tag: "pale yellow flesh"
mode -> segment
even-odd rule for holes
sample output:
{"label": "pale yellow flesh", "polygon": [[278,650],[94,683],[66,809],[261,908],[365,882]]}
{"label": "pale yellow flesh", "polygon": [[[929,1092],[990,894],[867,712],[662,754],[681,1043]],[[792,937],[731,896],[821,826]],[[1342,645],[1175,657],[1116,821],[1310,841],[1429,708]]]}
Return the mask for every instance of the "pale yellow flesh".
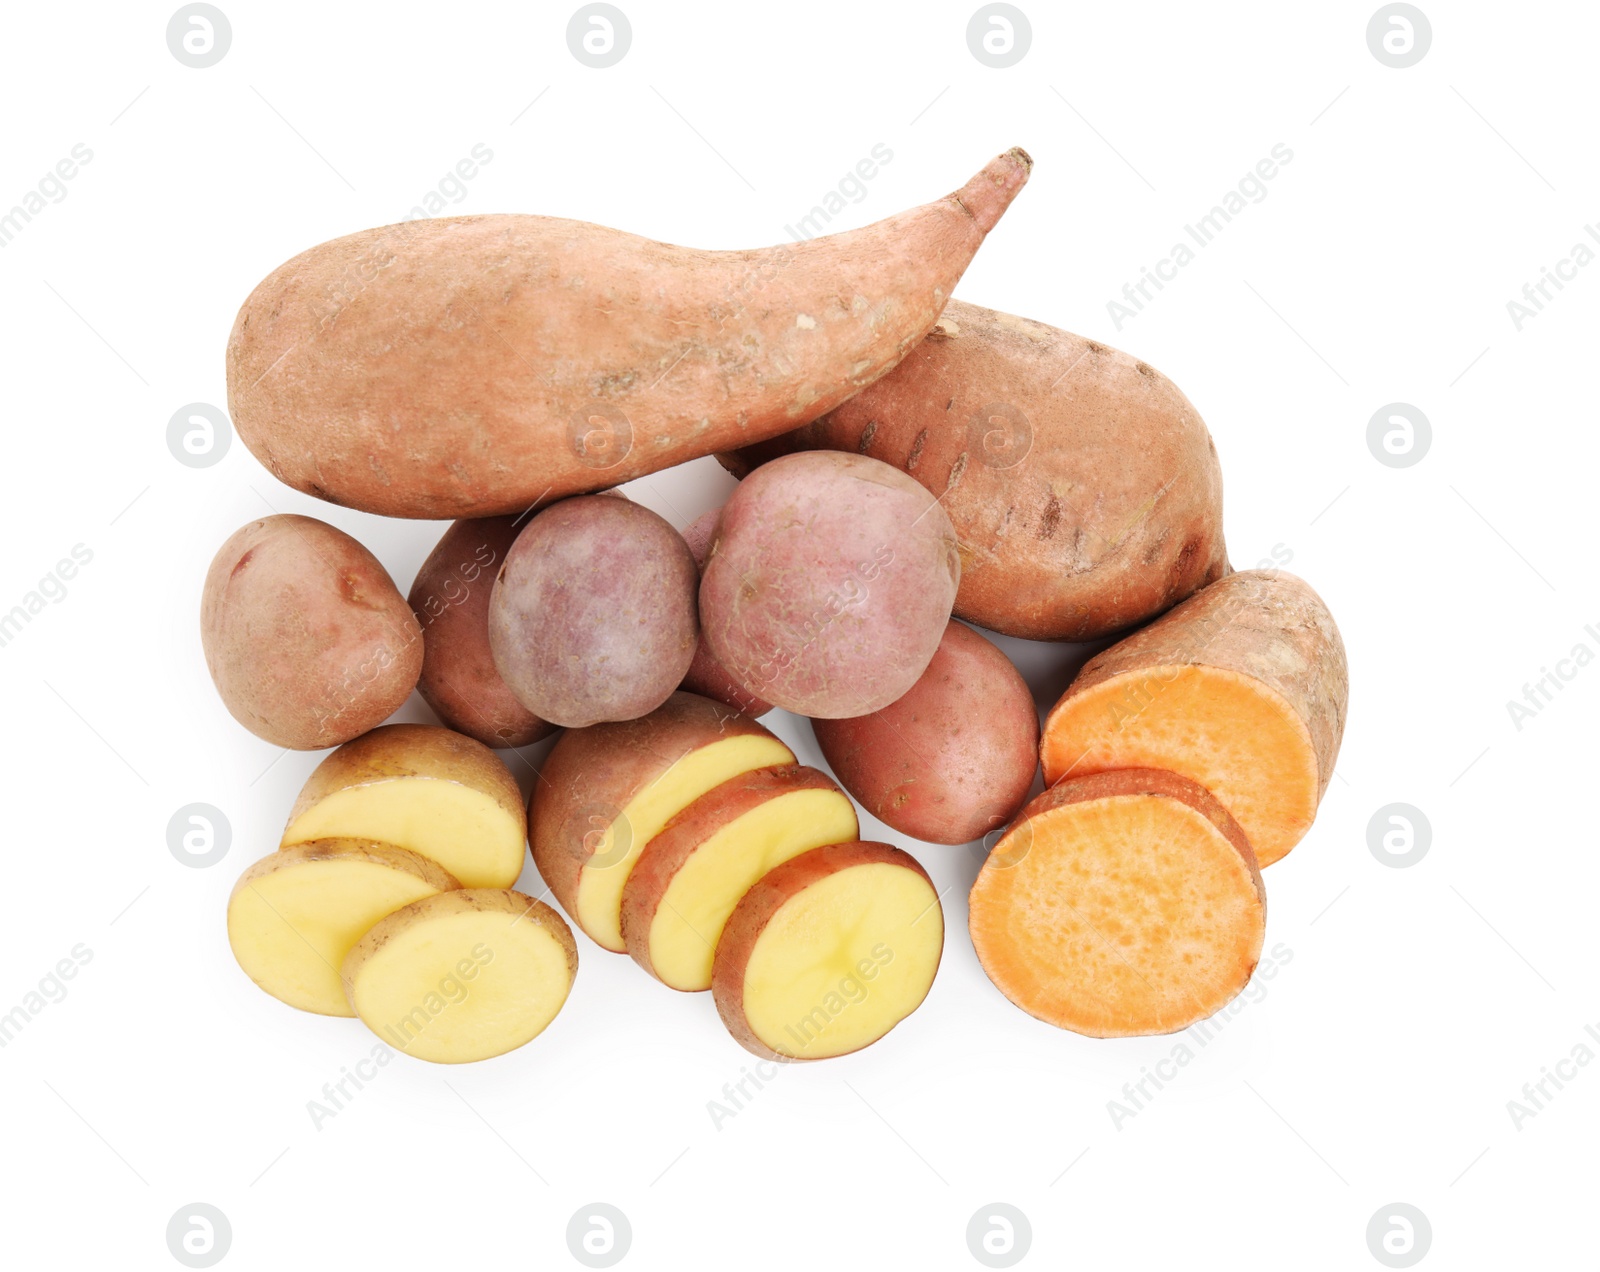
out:
{"label": "pale yellow flesh", "polygon": [[1319,803],[1318,762],[1309,732],[1287,700],[1258,680],[1213,667],[1172,666],[1119,675],[1071,699],[1050,727],[1064,743],[1056,749],[1064,773],[1046,773],[1050,781],[1115,769],[1148,767],[1176,772],[1204,786],[1229,810],[1249,840],[1262,868],[1280,859],[1308,832]]}
{"label": "pale yellow flesh", "polygon": [[[624,807],[616,822],[607,827],[591,858],[601,864],[585,865],[580,873],[574,917],[585,932],[601,946],[619,954],[626,951],[620,924],[622,890],[640,852],[670,819],[715,786],[754,769],[796,763],[792,751],[774,737],[748,734],[729,737],[689,752]],[[619,824],[628,840],[625,851],[618,851]]]}
{"label": "pale yellow flesh", "polygon": [[242,969],[267,993],[304,1011],[347,1017],[354,1014],[343,991],[339,970],[345,956],[366,932],[389,913],[439,891],[410,873],[370,861],[322,859],[277,870],[236,891],[229,904],[227,921],[230,944]]}
{"label": "pale yellow flesh", "polygon": [[333,792],[307,810],[286,829],[280,846],[286,847],[317,839],[347,837],[376,840],[409,849],[437,862],[468,888],[507,888],[513,886],[523,870],[527,830],[522,815],[514,816],[495,798],[462,783],[427,777],[406,777],[368,783]]}
{"label": "pale yellow flesh", "polygon": [[496,910],[446,914],[421,918],[395,934],[363,962],[349,989],[356,1014],[386,1043],[414,1057],[440,1063],[462,1063],[489,1058],[522,1046],[542,1032],[561,1010],[573,980],[565,947],[540,924]]}
{"label": "pale yellow flesh", "polygon": [[855,840],[860,832],[853,804],[839,792],[815,788],[792,792],[763,802],[700,843],[672,878],[655,913],[649,932],[649,956],[656,974],[671,987],[689,992],[710,989],[715,945],[732,911],[749,888],[776,865],[814,847]]}
{"label": "pale yellow flesh", "polygon": [[942,913],[932,886],[917,872],[890,863],[869,863],[840,870],[797,893],[774,913],[758,937],[744,971],[743,1014],[758,1038],[774,1051],[800,1058],[820,1058],[852,1052],[881,1038],[920,1004],[932,984],[943,943]]}

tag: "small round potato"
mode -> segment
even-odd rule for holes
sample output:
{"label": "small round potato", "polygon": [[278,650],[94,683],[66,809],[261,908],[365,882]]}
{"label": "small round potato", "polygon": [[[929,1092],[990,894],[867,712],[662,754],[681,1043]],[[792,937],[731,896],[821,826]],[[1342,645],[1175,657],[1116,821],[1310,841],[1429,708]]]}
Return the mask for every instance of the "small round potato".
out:
{"label": "small round potato", "polygon": [[598,495],[568,499],[534,516],[509,551],[492,589],[488,622],[489,642],[496,669],[521,704],[540,718],[567,728],[638,718],[660,706],[678,687],[692,660],[699,635],[695,601],[697,569],[687,545],[674,528],[657,514],[625,499]]}
{"label": "small round potato", "polygon": [[[754,718],[758,718],[772,709],[771,703],[743,689],[711,653],[703,629],[692,664],[680,688],[710,698]],[[684,530],[683,534],[699,569],[703,571],[720,514],[720,509],[714,509],[704,514]]]}
{"label": "small round potato", "polygon": [[924,841],[949,844],[968,843],[1009,822],[1027,798],[1037,768],[1040,731],[1037,710],[1026,682],[998,647],[959,621],[951,621],[928,669],[905,695],[879,712],[854,718],[813,720],[815,738],[839,782],[868,811],[894,829]]}
{"label": "small round potato", "polygon": [[733,494],[722,511],[700,587],[701,616],[711,652],[745,691],[796,713],[819,718],[853,717],[880,710],[909,690],[931,661],[950,616],[961,572],[957,541],[948,517],[931,494],[912,478],[880,461],[848,453],[819,451],[784,456],[755,470]]}
{"label": "small round potato", "polygon": [[492,748],[513,748],[529,745],[549,735],[556,727],[536,716],[520,703],[495,668],[488,639],[488,613],[493,580],[521,529],[518,518],[503,517],[455,521],[447,530],[419,570],[407,599],[423,628],[424,654],[418,691],[444,724]]}
{"label": "small round potato", "polygon": [[416,685],[423,661],[423,642],[416,618],[377,558],[348,534],[314,518],[282,513],[248,524],[229,538],[214,557],[204,585],[201,612],[202,643],[209,671],[229,712],[255,734],[281,747],[308,750],[336,746],[377,726],[402,705]]}

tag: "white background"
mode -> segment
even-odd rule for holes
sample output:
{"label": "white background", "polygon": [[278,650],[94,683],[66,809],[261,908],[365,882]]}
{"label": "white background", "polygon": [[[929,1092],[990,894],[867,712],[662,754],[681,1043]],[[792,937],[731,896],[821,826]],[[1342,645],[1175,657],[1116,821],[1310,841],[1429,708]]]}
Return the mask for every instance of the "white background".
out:
{"label": "white background", "polygon": [[[1373,1212],[1398,1200],[1422,1209],[1434,1233],[1426,1267],[1574,1266],[1591,1261],[1597,1064],[1518,1128],[1506,1105],[1600,1024],[1593,916],[1600,866],[1582,796],[1593,787],[1595,667],[1518,730],[1505,706],[1600,623],[1593,568],[1597,263],[1516,331],[1505,305],[1599,222],[1595,7],[1425,3],[1433,47],[1409,70],[1380,65],[1364,36],[1375,4],[1048,4],[1027,0],[1033,46],[1014,68],[986,68],[967,49],[968,3],[624,3],[633,46],[614,68],[581,66],[565,42],[572,5],[224,3],[233,45],[219,65],[191,70],[167,51],[165,4],[12,5],[0,54],[0,210],[82,142],[94,159],[0,254],[6,497],[0,612],[21,601],[76,543],[94,558],[1,653],[9,800],[0,1013],[16,1005],[79,942],[93,958],[0,1052],[1,1185],[10,1265],[168,1267],[167,1219],[196,1200],[220,1207],[233,1227],[226,1266],[569,1267],[568,1217],[596,1200],[622,1208],[634,1231],[627,1267],[970,1267],[968,1217],[1000,1200],[1030,1217],[1029,1267],[1378,1268],[1364,1236]],[[974,850],[913,845],[946,895],[947,953],[927,1004],[882,1043],[850,1058],[784,1070],[719,1129],[706,1107],[753,1062],[721,1029],[708,996],[674,995],[579,935],[581,970],[567,1010],[536,1043],[497,1061],[446,1070],[399,1057],[319,1130],[306,1106],[373,1045],[359,1023],[296,1014],[251,987],[227,952],[222,913],[234,877],[269,849],[316,754],[281,754],[231,721],[208,682],[198,640],[199,587],[212,552],[235,527],[276,509],[323,517],[371,546],[404,591],[443,525],[390,521],[321,504],[276,483],[237,440],[221,464],[194,471],[167,452],[166,421],[186,402],[225,403],[223,347],[239,302],[278,263],[320,240],[400,218],[479,142],[494,153],[452,212],[527,211],[587,219],[698,247],[773,244],[878,142],[894,157],[835,225],[853,227],[945,194],[1008,145],[1030,150],[1035,174],[960,284],[959,296],[1102,339],[1150,361],[1180,384],[1213,429],[1227,479],[1226,535],[1237,566],[1286,550],[1335,611],[1350,651],[1352,703],[1338,771],[1311,835],[1268,873],[1269,935],[1293,957],[1216,1041],[1133,1118],[1114,1125],[1107,1106],[1176,1040],[1093,1041],[1048,1028],[1008,1004],[981,975],[964,929]],[[1294,156],[1275,181],[1136,318],[1116,329],[1106,305],[1280,141]],[[709,459],[636,483],[629,492],[682,526],[732,487]],[[168,852],[167,819],[195,800],[224,810],[234,838],[221,864],[195,870]],[[1390,469],[1367,450],[1368,418],[1395,400],[1425,412],[1434,440],[1420,464]],[[1422,809],[1433,831],[1427,857],[1397,870],[1368,851],[1368,819],[1396,800]],[[1085,651],[1007,643],[1048,707]],[[803,720],[771,722],[808,763],[822,763]],[[526,786],[538,748],[508,760]]]}

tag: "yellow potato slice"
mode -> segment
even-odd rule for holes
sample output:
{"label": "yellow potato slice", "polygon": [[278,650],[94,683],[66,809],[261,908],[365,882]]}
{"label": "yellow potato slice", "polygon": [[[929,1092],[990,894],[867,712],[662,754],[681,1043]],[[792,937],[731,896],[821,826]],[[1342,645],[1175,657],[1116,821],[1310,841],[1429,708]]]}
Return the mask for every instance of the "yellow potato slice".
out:
{"label": "yellow potato slice", "polygon": [[509,887],[519,879],[526,857],[526,826],[520,793],[508,769],[491,750],[475,740],[441,727],[402,724],[381,726],[335,750],[314,771],[296,801],[281,841],[283,847],[336,835],[374,839],[418,852],[446,868],[466,887]]}
{"label": "yellow potato slice", "polygon": [[249,977],[269,994],[301,1010],[336,1016],[353,1015],[341,985],[340,967],[348,951],[383,917],[417,900],[460,887],[441,866],[415,853],[389,845],[349,839],[328,839],[296,845],[254,863],[240,878],[231,895],[227,913],[228,938],[237,962]]}
{"label": "yellow potato slice", "polygon": [[577,970],[577,949],[569,928],[552,908],[524,894],[510,890],[464,889],[423,899],[384,918],[349,951],[343,966],[344,989],[355,1014],[386,1043],[415,1057],[439,1063],[461,1063],[490,1058],[524,1045],[544,1030],[564,1005]]}

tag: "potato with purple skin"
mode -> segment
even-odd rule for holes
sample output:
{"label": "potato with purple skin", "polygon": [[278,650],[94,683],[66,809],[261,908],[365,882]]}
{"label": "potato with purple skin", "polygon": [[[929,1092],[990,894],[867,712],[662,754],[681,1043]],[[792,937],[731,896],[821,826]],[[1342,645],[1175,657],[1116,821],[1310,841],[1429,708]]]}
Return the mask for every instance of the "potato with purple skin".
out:
{"label": "potato with purple skin", "polygon": [[[772,704],[742,688],[712,654],[702,630],[693,661],[680,688],[712,699],[757,719],[772,709]],[[704,514],[683,531],[683,535],[699,568],[703,572],[721,510],[715,509]]]}
{"label": "potato with purple skin", "polygon": [[336,746],[379,725],[404,703],[419,679],[424,647],[418,622],[379,561],[350,535],[314,518],[281,513],[244,526],[221,545],[208,571],[202,594],[201,635],[208,670],[229,713],[253,733],[278,746],[305,751]]}
{"label": "potato with purple skin", "polygon": [[532,713],[563,728],[634,719],[654,711],[674,692],[690,666],[698,640],[695,592],[698,571],[686,543],[672,526],[649,509],[621,498],[598,495],[568,499],[536,515],[514,542],[496,578],[489,605],[488,636],[495,668],[517,699]]}
{"label": "potato with purple skin", "polygon": [[880,710],[909,690],[931,661],[950,617],[962,567],[951,521],[931,494],[915,480],[881,461],[847,453],[819,451],[783,456],[749,475],[723,508],[700,587],[701,617],[711,652],[743,689],[793,712],[820,719],[857,716]]}
{"label": "potato with purple skin", "polygon": [[1000,648],[958,621],[951,621],[928,669],[905,695],[879,712],[854,718],[813,720],[813,733],[840,784],[869,812],[894,829],[927,842],[960,845],[1008,823],[1027,798],[1037,767],[1040,732],[1036,707],[1026,682]]}
{"label": "potato with purple skin", "polygon": [[495,668],[488,638],[488,612],[494,577],[521,530],[517,518],[509,516],[457,521],[450,526],[420,568],[407,599],[423,628],[423,662],[417,690],[445,725],[488,746],[501,749],[527,746],[551,734],[556,728],[529,711],[517,699]]}

